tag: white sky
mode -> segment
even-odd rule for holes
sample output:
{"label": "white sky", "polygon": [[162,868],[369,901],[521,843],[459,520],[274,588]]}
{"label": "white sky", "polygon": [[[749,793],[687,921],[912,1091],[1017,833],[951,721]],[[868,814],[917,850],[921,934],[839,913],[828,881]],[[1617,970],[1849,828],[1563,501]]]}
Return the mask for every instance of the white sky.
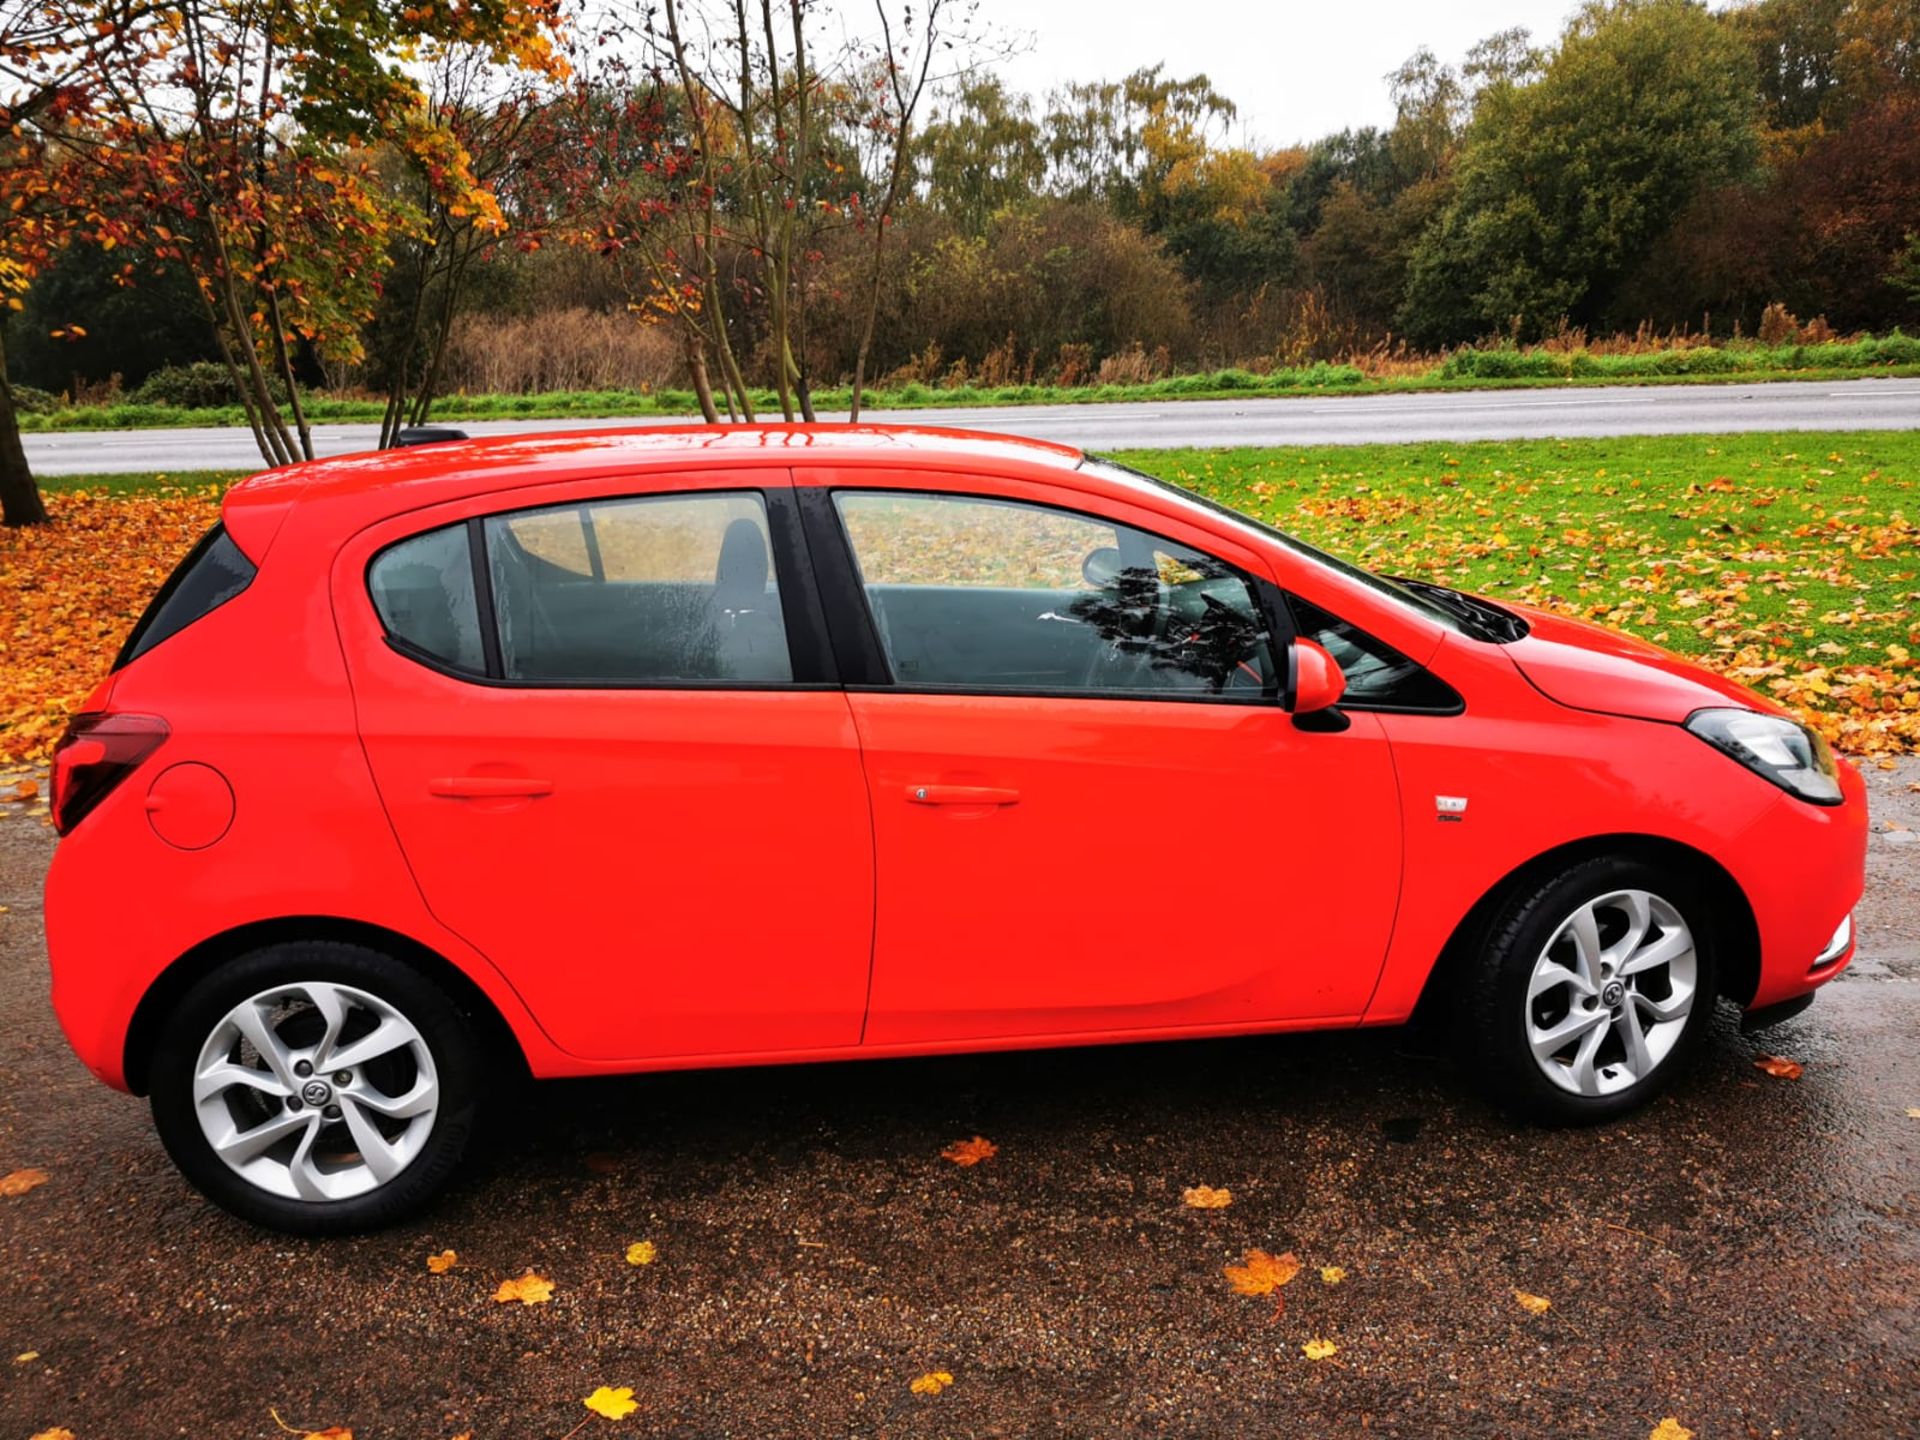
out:
{"label": "white sky", "polygon": [[1576,7],[1575,0],[1264,0],[981,0],[980,17],[1003,36],[1031,35],[1031,46],[1001,68],[1010,88],[1039,95],[1066,80],[1115,79],[1158,60],[1177,78],[1203,71],[1239,107],[1240,141],[1275,146],[1304,141],[1347,127],[1390,124],[1393,113],[1383,78],[1423,43],[1456,66],[1472,43],[1515,24],[1529,27],[1537,42],[1553,40]]}

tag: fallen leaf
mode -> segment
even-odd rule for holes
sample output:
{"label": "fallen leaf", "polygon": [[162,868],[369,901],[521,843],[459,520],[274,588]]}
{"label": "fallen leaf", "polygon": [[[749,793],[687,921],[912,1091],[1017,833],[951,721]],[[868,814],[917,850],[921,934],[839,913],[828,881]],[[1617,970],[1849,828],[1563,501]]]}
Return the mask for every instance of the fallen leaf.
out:
{"label": "fallen leaf", "polygon": [[1215,1209],[1224,1208],[1232,1203],[1232,1195],[1229,1188],[1216,1188],[1204,1185],[1184,1189],[1182,1193],[1183,1202],[1188,1208],[1203,1209]]}
{"label": "fallen leaf", "polygon": [[970,1167],[997,1154],[998,1146],[982,1137],[976,1136],[969,1140],[957,1142],[942,1151],[942,1156],[960,1166]]}
{"label": "fallen leaf", "polygon": [[610,1420],[620,1420],[638,1408],[632,1387],[612,1388],[602,1385],[582,1401],[586,1408]]}
{"label": "fallen leaf", "polygon": [[33,800],[39,794],[39,788],[37,782],[31,779],[23,779],[16,782],[12,787],[11,798],[20,801]]}
{"label": "fallen leaf", "polygon": [[288,1425],[278,1414],[277,1410],[270,1408],[269,1414],[282,1432],[298,1436],[303,1440],[353,1440],[353,1433],[350,1428],[334,1426],[321,1430],[312,1430]]}
{"label": "fallen leaf", "polygon": [[657,1249],[651,1240],[637,1242],[629,1246],[625,1254],[627,1264],[635,1266],[643,1266],[652,1263],[657,1257]]}
{"label": "fallen leaf", "polygon": [[1314,1339],[1302,1344],[1302,1351],[1310,1361],[1319,1361],[1327,1359],[1337,1353],[1338,1349],[1336,1343],[1323,1339]]}
{"label": "fallen leaf", "polygon": [[451,1248],[428,1256],[425,1264],[432,1274],[443,1274],[455,1267],[457,1263],[457,1252]]}
{"label": "fallen leaf", "polygon": [[1694,1440],[1695,1432],[1681,1425],[1679,1421],[1672,1417],[1666,1417],[1649,1434],[1648,1440]]}
{"label": "fallen leaf", "polygon": [[76,1440],[75,1433],[64,1427],[56,1427],[34,1434],[29,1440]]}
{"label": "fallen leaf", "polygon": [[1238,1293],[1255,1296],[1268,1294],[1292,1280],[1301,1268],[1301,1263],[1291,1251],[1276,1257],[1262,1250],[1252,1249],[1245,1253],[1244,1264],[1238,1266],[1230,1265],[1223,1267],[1223,1273]]}
{"label": "fallen leaf", "polygon": [[1320,1272],[1320,1277],[1324,1284],[1331,1286],[1340,1284],[1345,1280],[1347,1272],[1341,1266],[1323,1266]]}
{"label": "fallen leaf", "polygon": [[33,1168],[15,1170],[0,1179],[0,1197],[13,1198],[24,1194],[47,1182],[50,1177],[46,1171]]}
{"label": "fallen leaf", "polygon": [[1516,1300],[1525,1310],[1534,1315],[1544,1314],[1551,1306],[1551,1302],[1548,1298],[1516,1289],[1513,1293]]}
{"label": "fallen leaf", "polygon": [[518,1279],[503,1281],[492,1297],[496,1302],[507,1303],[518,1301],[525,1305],[550,1302],[555,1287],[553,1282],[537,1275],[534,1271],[529,1270]]}
{"label": "fallen leaf", "polygon": [[909,1386],[911,1393],[927,1395],[937,1395],[954,1383],[954,1377],[950,1372],[938,1371],[927,1373],[912,1381]]}
{"label": "fallen leaf", "polygon": [[21,1353],[15,1356],[15,1363],[23,1364],[31,1362],[39,1357],[39,1351],[30,1350]]}
{"label": "fallen leaf", "polygon": [[1920,1107],[1907,1107],[1906,1114],[1908,1118],[1916,1119],[1920,1119]]}
{"label": "fallen leaf", "polygon": [[1769,1055],[1762,1055],[1754,1060],[1754,1066],[1775,1077],[1796,1080],[1801,1078],[1805,1068],[1799,1063],[1786,1058]]}

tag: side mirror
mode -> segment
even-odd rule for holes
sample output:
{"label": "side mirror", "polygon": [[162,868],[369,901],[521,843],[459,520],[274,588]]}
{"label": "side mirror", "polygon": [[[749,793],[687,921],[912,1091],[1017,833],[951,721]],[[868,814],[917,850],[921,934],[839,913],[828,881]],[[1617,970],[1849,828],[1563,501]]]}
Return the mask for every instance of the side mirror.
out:
{"label": "side mirror", "polygon": [[1083,578],[1091,586],[1097,589],[1106,589],[1112,586],[1121,575],[1124,565],[1123,558],[1119,549],[1112,546],[1104,546],[1095,549],[1085,556],[1082,563]]}
{"label": "side mirror", "polygon": [[1344,694],[1347,682],[1341,667],[1331,654],[1316,641],[1296,637],[1291,646],[1293,679],[1291,712],[1297,716],[1312,714],[1328,710],[1337,704]]}

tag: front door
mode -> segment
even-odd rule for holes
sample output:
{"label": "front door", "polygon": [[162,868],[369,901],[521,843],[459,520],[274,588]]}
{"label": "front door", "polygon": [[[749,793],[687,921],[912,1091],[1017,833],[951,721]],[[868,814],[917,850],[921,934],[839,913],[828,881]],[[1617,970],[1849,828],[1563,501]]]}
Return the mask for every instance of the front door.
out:
{"label": "front door", "polygon": [[874,979],[865,1039],[870,1044],[1358,1020],[1377,979],[1390,935],[1401,871],[1399,805],[1388,747],[1375,716],[1355,713],[1341,732],[1300,730],[1279,704],[1275,649],[1253,577],[1262,562],[1225,540],[1149,516],[1156,531],[1111,518],[982,496],[853,487],[834,490],[832,510],[847,544],[814,548],[837,564],[849,553],[891,681],[850,692],[871,788],[878,869]]}
{"label": "front door", "polygon": [[577,1056],[611,1061],[857,1045],[869,976],[872,896],[871,828],[853,724],[844,695],[805,672],[804,647],[790,647],[782,602],[796,582],[774,560],[791,491],[784,472],[694,476],[679,494],[591,495],[483,517],[397,522],[344,556],[334,575],[362,736],[382,797],[430,909],[506,974],[555,1043]]}

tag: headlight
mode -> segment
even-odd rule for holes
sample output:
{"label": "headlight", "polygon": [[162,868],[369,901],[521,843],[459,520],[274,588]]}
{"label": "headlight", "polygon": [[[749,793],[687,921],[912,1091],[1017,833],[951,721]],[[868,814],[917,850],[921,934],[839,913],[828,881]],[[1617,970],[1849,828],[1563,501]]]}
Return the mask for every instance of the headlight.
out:
{"label": "headlight", "polygon": [[1778,716],[1730,708],[1698,710],[1687,719],[1686,728],[1766,779],[1802,799],[1816,804],[1836,805],[1843,799],[1834,757],[1823,737],[1799,723]]}

